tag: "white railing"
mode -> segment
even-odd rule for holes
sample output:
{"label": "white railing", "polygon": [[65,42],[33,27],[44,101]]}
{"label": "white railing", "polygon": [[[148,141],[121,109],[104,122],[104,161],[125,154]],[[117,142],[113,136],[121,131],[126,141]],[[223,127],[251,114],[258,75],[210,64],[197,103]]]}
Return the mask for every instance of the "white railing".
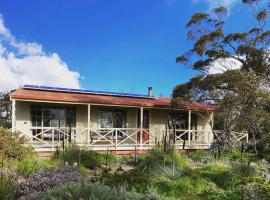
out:
{"label": "white railing", "polygon": [[[232,143],[233,148],[234,147],[238,145],[240,143],[248,143],[249,137],[248,133],[246,132],[237,132],[233,131],[230,133],[232,140],[231,139]],[[216,134],[218,134],[222,133],[222,130],[214,130],[215,135]]]}
{"label": "white railing", "polygon": [[[129,128],[90,128],[90,129],[82,127],[82,128],[77,127],[72,128],[62,127],[35,127],[25,128],[27,127],[20,128],[18,127],[15,129],[29,136],[32,145],[37,149],[44,147],[54,151],[64,143],[69,141],[86,148],[101,150],[131,150],[135,148],[140,149],[149,149],[154,147],[158,141],[164,140],[166,134],[168,139],[172,139],[177,149],[205,149],[209,148],[213,140],[213,132],[210,130],[186,130],[178,129],[174,130],[170,129],[151,129]],[[241,133],[233,132],[232,135],[235,144],[243,140],[248,140],[248,135],[245,133]]]}
{"label": "white railing", "polygon": [[[153,133],[155,133],[153,129],[149,129],[131,128],[103,128],[101,129],[90,129],[88,138],[90,139],[88,143],[88,145],[93,147],[96,146],[102,147],[103,146],[112,147],[116,150],[117,150],[119,146],[120,148],[127,147],[143,147],[154,146],[155,144],[156,138],[157,136]],[[142,140],[140,139],[142,136]]]}

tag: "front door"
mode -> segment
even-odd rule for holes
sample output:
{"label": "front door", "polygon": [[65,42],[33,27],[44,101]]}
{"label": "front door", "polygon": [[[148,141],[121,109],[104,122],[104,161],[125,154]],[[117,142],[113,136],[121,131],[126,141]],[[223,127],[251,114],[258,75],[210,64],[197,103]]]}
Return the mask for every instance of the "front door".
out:
{"label": "front door", "polygon": [[[149,110],[144,110],[143,113],[143,121],[142,125],[143,130],[142,135],[142,141],[143,145],[145,143],[149,143],[149,130],[150,132],[149,127],[150,127],[149,124],[150,123],[149,116],[150,116],[149,114]],[[140,125],[141,119],[140,109],[139,111],[138,109],[137,120],[138,118],[137,123],[138,121],[137,126],[139,129],[141,125],[141,123]],[[138,131],[137,136],[137,141],[140,142],[140,131]]]}

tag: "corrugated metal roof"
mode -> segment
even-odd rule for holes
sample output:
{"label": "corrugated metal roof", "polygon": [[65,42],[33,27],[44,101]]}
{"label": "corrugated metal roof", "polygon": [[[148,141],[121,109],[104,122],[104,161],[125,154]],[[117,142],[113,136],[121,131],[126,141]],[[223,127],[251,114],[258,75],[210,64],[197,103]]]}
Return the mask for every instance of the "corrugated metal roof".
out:
{"label": "corrugated metal roof", "polygon": [[[76,103],[80,104],[81,103],[102,104],[107,105],[132,106],[136,107],[167,108],[171,108],[171,98],[157,97],[159,98],[142,98],[136,97],[118,96],[114,95],[112,96],[100,94],[80,93],[72,92],[43,90],[39,89],[38,90],[32,89],[20,88],[10,94],[11,99],[19,99],[41,101],[64,102]],[[214,107],[209,105],[196,102],[178,101],[178,109],[189,110],[209,111],[213,111]]]}

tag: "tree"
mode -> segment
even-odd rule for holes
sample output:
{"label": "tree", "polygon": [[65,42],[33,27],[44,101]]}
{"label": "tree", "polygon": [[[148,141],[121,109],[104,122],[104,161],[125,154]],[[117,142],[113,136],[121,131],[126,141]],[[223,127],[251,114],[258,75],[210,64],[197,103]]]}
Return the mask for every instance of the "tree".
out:
{"label": "tree", "polygon": [[269,92],[270,86],[269,82],[270,78],[270,57],[269,53],[270,41],[270,31],[266,30],[266,22],[268,18],[268,6],[258,0],[243,0],[242,2],[250,9],[256,23],[254,27],[245,32],[226,33],[224,29],[225,19],[227,15],[227,10],[223,7],[213,9],[211,13],[197,13],[193,15],[186,25],[188,32],[187,37],[193,43],[193,48],[176,58],[176,61],[190,66],[201,73],[186,83],[178,85],[173,89],[173,97],[177,99],[194,100],[216,105],[216,111],[220,114],[217,116],[223,116],[222,127],[225,130],[221,133],[230,141],[231,133],[232,130],[247,130],[252,139],[254,149],[257,153],[257,140],[261,138],[270,123],[270,114],[268,108],[270,104],[270,97]]}
{"label": "tree", "polygon": [[11,127],[11,108],[12,110],[11,102],[9,96],[10,93],[8,92],[0,92],[0,127],[9,128]]}

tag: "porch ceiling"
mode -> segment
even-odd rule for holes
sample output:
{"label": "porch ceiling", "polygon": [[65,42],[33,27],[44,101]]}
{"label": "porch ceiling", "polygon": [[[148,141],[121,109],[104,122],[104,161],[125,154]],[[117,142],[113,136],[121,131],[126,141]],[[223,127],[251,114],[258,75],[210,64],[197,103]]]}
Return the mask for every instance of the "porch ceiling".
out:
{"label": "porch ceiling", "polygon": [[[40,90],[26,89],[20,88],[10,94],[11,99],[19,99],[41,101],[63,102],[78,103],[94,104],[115,105],[130,106],[139,107],[162,108],[171,108],[171,98],[158,97],[153,99],[133,97],[112,96],[96,94],[90,94],[76,93],[53,91]],[[188,110],[209,111],[213,111],[214,107],[212,106],[200,103],[193,102],[182,101],[178,103],[179,109]]]}

